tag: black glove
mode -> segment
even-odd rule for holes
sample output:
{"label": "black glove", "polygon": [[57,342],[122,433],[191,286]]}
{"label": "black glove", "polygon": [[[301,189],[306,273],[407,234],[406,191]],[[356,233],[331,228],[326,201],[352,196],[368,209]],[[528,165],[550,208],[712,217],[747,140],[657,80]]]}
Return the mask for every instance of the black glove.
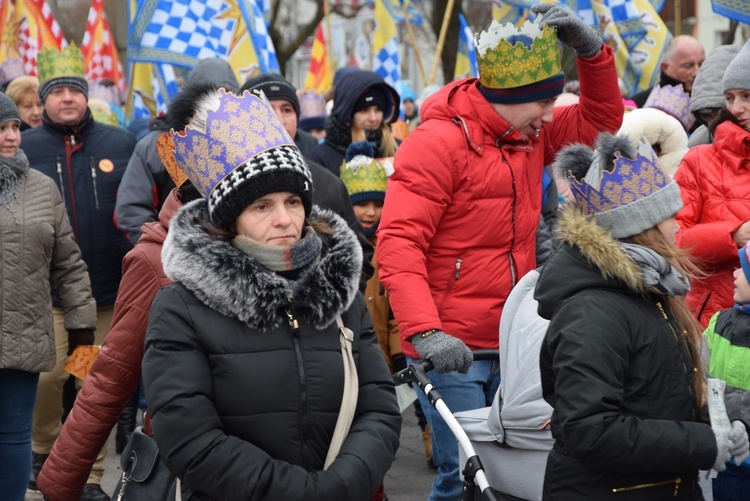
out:
{"label": "black glove", "polygon": [[396,373],[406,368],[406,357],[402,354],[396,354],[391,357],[391,363]]}
{"label": "black glove", "polygon": [[602,46],[602,39],[595,29],[589,26],[572,11],[557,5],[546,3],[533,5],[530,10],[536,14],[541,14],[540,22],[556,29],[558,38],[561,42],[575,50],[576,54],[582,58],[589,58],[598,54]]}
{"label": "black glove", "polygon": [[438,374],[455,371],[462,373],[467,373],[473,361],[473,355],[467,346],[459,339],[449,335],[442,331],[436,330],[412,336],[410,339],[415,349],[422,359],[426,359],[432,362],[434,369]]}
{"label": "black glove", "polygon": [[68,331],[68,348],[67,355],[71,355],[77,346],[82,345],[93,345],[95,340],[94,331],[89,329],[73,329]]}

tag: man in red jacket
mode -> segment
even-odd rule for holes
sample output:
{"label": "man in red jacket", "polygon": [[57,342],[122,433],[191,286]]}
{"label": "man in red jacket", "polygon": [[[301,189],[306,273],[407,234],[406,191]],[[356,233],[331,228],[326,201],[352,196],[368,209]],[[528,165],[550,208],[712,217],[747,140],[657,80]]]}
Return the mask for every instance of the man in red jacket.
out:
{"label": "man in red jacket", "polygon": [[[532,8],[541,17],[540,26],[526,25],[521,33],[494,25],[478,39],[480,78],[452,82],[422,104],[422,124],[400,145],[395,158],[395,173],[391,175],[378,236],[379,243],[378,264],[401,334],[403,352],[412,359],[430,359],[436,369],[428,374],[452,412],[490,406],[499,383],[499,361],[478,361],[472,365],[471,349],[498,348],[499,321],[504,303],[516,281],[536,267],[535,235],[540,216],[543,168],[563,145],[573,142],[592,144],[601,130],[617,132],[623,115],[613,53],[596,32],[571,11],[545,3]],[[452,433],[422,393],[420,398],[433,434],[433,459],[439,470],[429,500],[455,500],[461,498],[457,443]],[[564,78],[560,70],[556,38],[577,52],[581,93],[580,104],[552,109],[556,96],[562,92]]]}

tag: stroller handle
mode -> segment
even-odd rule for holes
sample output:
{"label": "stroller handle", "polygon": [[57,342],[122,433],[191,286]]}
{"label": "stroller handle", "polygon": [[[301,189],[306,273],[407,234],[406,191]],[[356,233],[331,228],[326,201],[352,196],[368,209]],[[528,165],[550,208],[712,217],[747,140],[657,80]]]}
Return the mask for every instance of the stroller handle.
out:
{"label": "stroller handle", "polygon": [[[424,359],[413,363],[406,368],[393,374],[393,381],[396,386],[408,383],[416,383],[423,388],[426,384],[431,383],[425,373],[435,368],[429,359]],[[473,356],[475,361],[480,360],[499,360],[499,349],[477,349],[472,351]]]}

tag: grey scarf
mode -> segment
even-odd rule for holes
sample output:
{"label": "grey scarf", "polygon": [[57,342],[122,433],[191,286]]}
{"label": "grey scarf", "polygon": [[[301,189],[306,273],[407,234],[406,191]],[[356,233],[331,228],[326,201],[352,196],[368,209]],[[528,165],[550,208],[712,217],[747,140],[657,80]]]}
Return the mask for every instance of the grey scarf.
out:
{"label": "grey scarf", "polygon": [[667,293],[671,296],[683,296],[690,290],[688,277],[671,266],[665,258],[651,249],[641,246],[632,244],[617,242],[628,255],[640,268],[643,274],[645,286],[649,288],[655,287]]}
{"label": "grey scarf", "polygon": [[321,253],[322,245],[320,238],[314,230],[308,227],[303,238],[289,247],[266,245],[244,235],[237,235],[232,242],[234,247],[253,258],[262,266],[272,271],[279,272],[298,270],[319,259]]}
{"label": "grey scarf", "polygon": [[17,186],[21,179],[25,176],[29,169],[29,164],[26,156],[23,151],[19,149],[17,153],[14,157],[0,157],[0,206],[8,206],[15,195]]}

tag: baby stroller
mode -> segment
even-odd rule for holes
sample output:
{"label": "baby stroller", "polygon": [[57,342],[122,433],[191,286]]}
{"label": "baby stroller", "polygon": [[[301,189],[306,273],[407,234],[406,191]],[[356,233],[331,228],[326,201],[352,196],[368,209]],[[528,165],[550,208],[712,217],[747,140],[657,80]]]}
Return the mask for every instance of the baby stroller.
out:
{"label": "baby stroller", "polygon": [[[452,414],[426,375],[433,365],[428,361],[417,362],[393,376],[396,384],[413,383],[426,394],[431,405],[435,407],[453,432],[459,442],[459,464],[466,464],[462,472],[464,486],[462,500],[467,501],[482,499],[504,501],[541,501],[544,475],[548,454],[554,442],[549,427],[552,409],[542,398],[540,373],[538,364],[540,348],[548,323],[536,314],[537,305],[533,293],[539,274],[533,270],[521,279],[506,300],[500,324],[500,356],[501,385],[491,407]],[[496,359],[499,352],[492,350],[474,351],[475,359]]]}

